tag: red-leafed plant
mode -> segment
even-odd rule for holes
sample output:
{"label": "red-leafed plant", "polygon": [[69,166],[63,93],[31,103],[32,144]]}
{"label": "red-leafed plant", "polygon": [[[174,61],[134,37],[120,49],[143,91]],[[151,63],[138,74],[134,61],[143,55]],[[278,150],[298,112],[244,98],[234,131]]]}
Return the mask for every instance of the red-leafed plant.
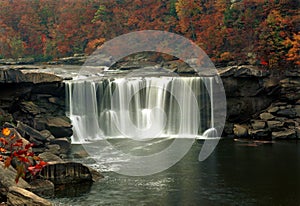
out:
{"label": "red-leafed plant", "polygon": [[4,168],[8,168],[12,163],[14,161],[17,173],[15,180],[17,184],[20,177],[24,178],[27,172],[34,176],[42,170],[42,169],[47,163],[37,156],[32,152],[32,147],[35,145],[32,143],[25,144],[21,138],[17,139],[15,133],[11,129],[7,128],[3,128],[1,132],[0,139],[0,161],[4,162]]}

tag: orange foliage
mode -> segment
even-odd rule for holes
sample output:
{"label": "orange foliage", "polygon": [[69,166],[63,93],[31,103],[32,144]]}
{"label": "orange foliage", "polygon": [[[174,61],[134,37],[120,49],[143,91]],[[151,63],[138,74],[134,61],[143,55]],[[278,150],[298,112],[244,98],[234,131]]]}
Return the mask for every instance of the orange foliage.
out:
{"label": "orange foliage", "polygon": [[247,62],[250,58],[248,54],[253,53],[251,61],[258,62],[262,59],[274,68],[281,66],[288,62],[298,64],[297,39],[293,34],[299,35],[296,29],[299,23],[298,0],[245,0],[241,1],[219,0],[215,1],[209,0],[135,0],[109,1],[87,0],[78,1],[74,0],[63,0],[59,1],[47,0],[37,0],[28,4],[28,0],[8,1],[10,0],[0,1],[0,57],[45,56],[58,57],[71,55],[77,53],[90,53],[107,40],[128,32],[148,29],[169,31],[183,35],[196,43],[215,61],[222,60],[221,55],[229,51],[233,60],[240,62]]}
{"label": "orange foliage", "polygon": [[286,53],[287,59],[288,61],[292,61],[296,63],[294,64],[300,65],[300,32],[296,33],[293,34],[293,38],[291,40],[288,36],[284,42],[285,45],[290,48],[287,54]]}

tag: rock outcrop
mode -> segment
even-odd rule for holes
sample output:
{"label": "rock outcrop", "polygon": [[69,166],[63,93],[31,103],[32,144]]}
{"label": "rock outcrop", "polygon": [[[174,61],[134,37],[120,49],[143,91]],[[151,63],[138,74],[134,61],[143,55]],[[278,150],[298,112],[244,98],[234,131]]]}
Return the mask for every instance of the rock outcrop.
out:
{"label": "rock outcrop", "polygon": [[277,75],[270,75],[269,72],[260,70],[252,66],[234,66],[219,70],[226,92],[228,106],[227,113],[227,122],[224,132],[225,135],[234,135],[238,137],[240,136],[241,131],[240,127],[230,128],[234,124],[238,124],[243,123],[248,128],[248,132],[246,135],[243,130],[243,137],[258,139],[295,139],[300,138],[298,131],[300,122],[300,71],[296,69],[294,70],[287,70],[285,74]]}

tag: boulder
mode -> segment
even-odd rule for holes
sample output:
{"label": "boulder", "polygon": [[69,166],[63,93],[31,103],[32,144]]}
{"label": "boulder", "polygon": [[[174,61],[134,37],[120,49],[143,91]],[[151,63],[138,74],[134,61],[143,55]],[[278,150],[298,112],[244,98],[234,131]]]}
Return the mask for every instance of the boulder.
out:
{"label": "boulder", "polygon": [[279,107],[277,106],[276,106],[269,108],[267,111],[270,113],[276,113],[279,109]]}
{"label": "boulder", "polygon": [[262,113],[259,115],[262,120],[270,120],[275,118],[275,116],[270,113],[264,112],[266,113]]}
{"label": "boulder", "polygon": [[87,182],[91,181],[92,183],[93,179],[90,169],[82,164],[81,163],[69,162],[61,163],[63,162],[49,162],[42,170],[39,175],[40,177],[44,179],[49,180],[55,184],[55,185],[66,184],[71,184]]}
{"label": "boulder", "polygon": [[238,137],[244,137],[248,136],[248,129],[244,126],[236,124],[235,124],[233,129],[234,133],[235,136]]}
{"label": "boulder", "polygon": [[1,161],[0,164],[0,185],[1,185],[7,189],[10,187],[14,186],[18,186],[18,187],[26,189],[30,189],[31,187],[26,181],[21,178],[20,178],[18,183],[15,182],[15,178],[17,174],[16,170],[12,167],[11,166],[8,168],[4,168],[4,165]]}
{"label": "boulder", "polygon": [[51,202],[45,199],[38,196],[31,192],[20,187],[12,186],[8,189],[7,200],[8,205],[22,205],[39,206],[51,206],[52,204]]}
{"label": "boulder", "polygon": [[266,122],[264,121],[254,120],[251,124],[251,125],[254,130],[263,129],[265,128],[266,124]]}
{"label": "boulder", "polygon": [[24,137],[30,137],[30,141],[34,142],[41,142],[42,145],[44,143],[42,142],[47,142],[47,137],[46,137],[38,131],[27,125],[19,121],[18,120],[17,127],[18,128],[16,128],[20,134]]}
{"label": "boulder", "polygon": [[34,127],[39,130],[48,130],[54,137],[59,138],[64,137],[68,137],[72,136],[73,132],[71,123],[66,118],[62,117],[38,117],[33,120]]}
{"label": "boulder", "polygon": [[277,131],[282,130],[282,129],[284,126],[284,122],[278,121],[267,121],[268,128],[272,131]]}
{"label": "boulder", "polygon": [[48,162],[64,162],[60,157],[50,152],[44,152],[38,155],[38,157],[40,157],[43,161]]}
{"label": "boulder", "polygon": [[60,146],[60,153],[67,154],[70,149],[71,143],[69,139],[68,141],[68,139],[64,137],[65,138],[57,138],[50,141],[51,144],[55,144]]}
{"label": "boulder", "polygon": [[296,139],[297,135],[295,130],[289,129],[285,129],[284,131],[272,132],[272,139]]}

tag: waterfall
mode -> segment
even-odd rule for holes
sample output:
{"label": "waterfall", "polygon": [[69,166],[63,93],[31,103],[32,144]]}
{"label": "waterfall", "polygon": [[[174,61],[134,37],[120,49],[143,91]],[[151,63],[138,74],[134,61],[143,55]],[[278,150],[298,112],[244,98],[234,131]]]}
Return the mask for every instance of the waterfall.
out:
{"label": "waterfall", "polygon": [[85,79],[73,81],[66,81],[67,101],[67,114],[72,121],[74,133],[72,140],[73,143],[81,143],[106,138],[130,138],[138,140],[150,139],[157,137],[196,137],[203,136],[204,132],[214,127],[213,98],[213,85],[214,77],[133,77],[131,78],[102,79],[92,80]]}

